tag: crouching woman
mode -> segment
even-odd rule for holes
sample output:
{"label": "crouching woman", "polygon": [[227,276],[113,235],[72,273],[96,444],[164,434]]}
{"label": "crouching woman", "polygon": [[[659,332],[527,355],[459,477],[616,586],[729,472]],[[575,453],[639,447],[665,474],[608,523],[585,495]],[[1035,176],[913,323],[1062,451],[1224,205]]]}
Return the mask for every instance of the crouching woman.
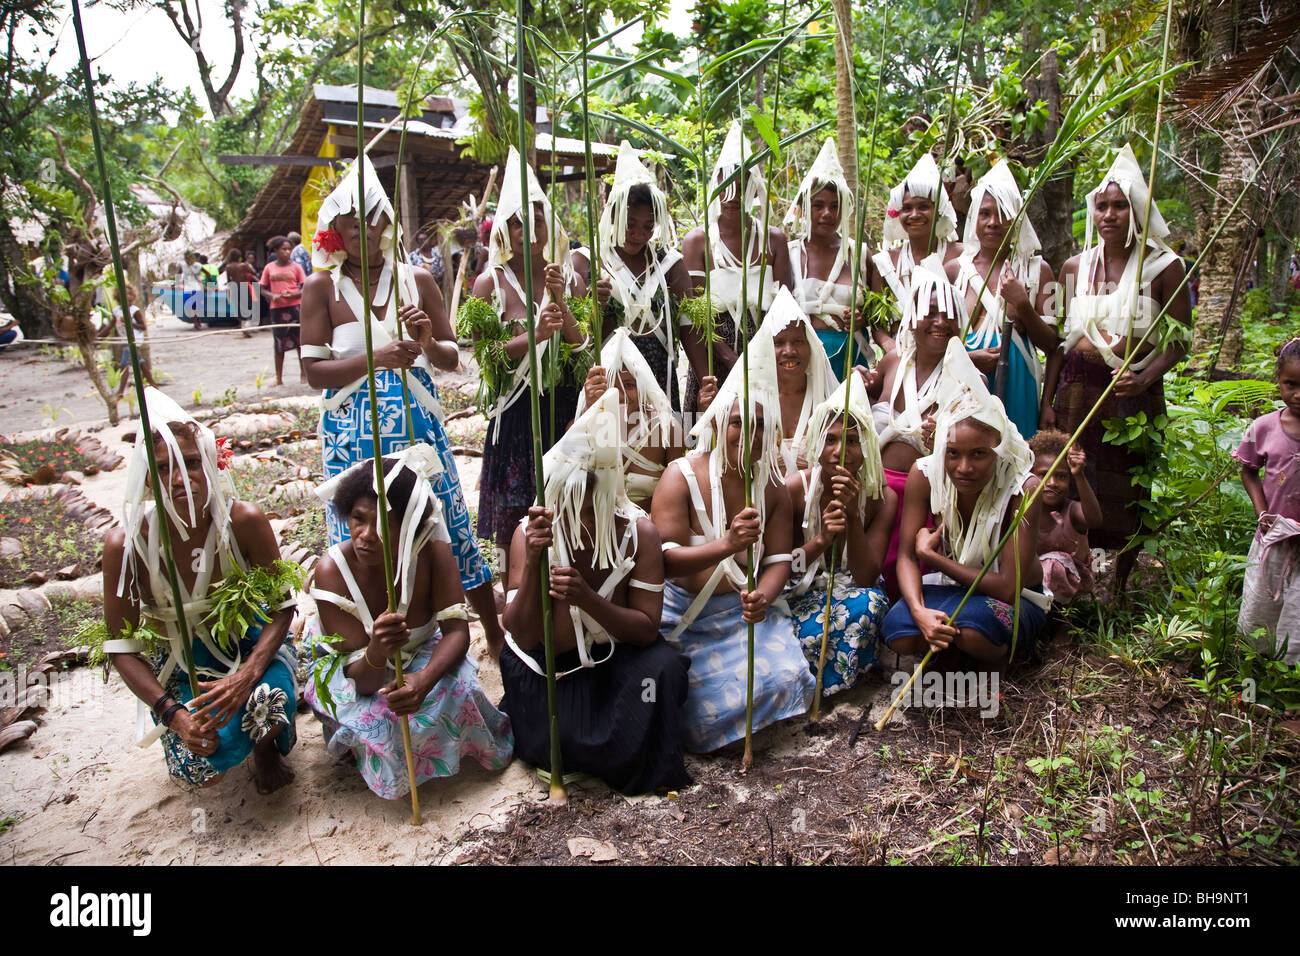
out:
{"label": "crouching woman", "polygon": [[[914,463],[905,487],[898,568],[902,599],[887,613],[882,630],[885,643],[901,655],[934,651],[934,666],[944,670],[1004,665],[1015,651],[1025,652],[1041,633],[1052,598],[1042,587],[1042,571],[1036,553],[1039,504],[1035,500],[1001,549],[997,547],[1017,515],[1024,497],[1036,488],[1033,455],[997,399],[990,395],[958,339],[952,339],[944,359],[945,380],[936,417],[934,452]],[[990,570],[980,578],[980,571],[992,554]],[[925,527],[932,514],[936,523],[932,529]],[[919,564],[924,563],[928,572],[923,579]],[[973,584],[974,592],[962,603]]]}

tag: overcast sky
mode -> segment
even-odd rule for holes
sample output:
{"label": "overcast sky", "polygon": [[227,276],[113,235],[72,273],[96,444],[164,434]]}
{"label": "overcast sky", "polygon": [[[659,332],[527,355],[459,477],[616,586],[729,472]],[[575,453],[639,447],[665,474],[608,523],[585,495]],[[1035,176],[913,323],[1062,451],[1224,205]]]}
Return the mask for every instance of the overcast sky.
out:
{"label": "overcast sky", "polygon": [[[87,8],[83,2],[82,13],[88,52],[96,66],[121,85],[134,81],[145,85],[161,74],[172,88],[192,87],[200,104],[206,107],[195,63],[167,16],[154,6],[123,14],[100,4]],[[27,52],[37,62],[48,61],[50,70],[61,76],[77,64],[77,47],[69,3],[62,5],[62,17],[54,38],[23,36]],[[233,39],[224,16],[222,0],[198,0],[205,26],[200,42],[209,63],[213,65],[215,83],[224,81],[233,50]],[[689,31],[693,0],[672,0],[667,27],[680,35]],[[233,91],[237,98],[255,93],[256,82],[249,43],[243,65]],[[636,41],[641,32],[638,24],[619,37],[626,46]]]}

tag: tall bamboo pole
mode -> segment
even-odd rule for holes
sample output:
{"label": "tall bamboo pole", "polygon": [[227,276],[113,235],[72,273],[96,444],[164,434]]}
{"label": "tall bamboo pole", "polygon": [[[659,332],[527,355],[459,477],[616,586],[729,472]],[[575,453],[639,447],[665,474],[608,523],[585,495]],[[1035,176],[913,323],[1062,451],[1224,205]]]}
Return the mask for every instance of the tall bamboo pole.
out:
{"label": "tall bamboo pole", "polygon": [[[952,84],[943,153],[941,163],[946,164],[953,140],[957,93],[964,54],[964,43],[969,17],[970,0],[965,0],[963,7],[962,24],[958,39],[957,56]],[[933,207],[931,215],[930,233],[926,249],[927,256],[934,251],[939,205],[939,196],[945,188],[943,184],[943,165],[940,165],[938,191],[933,202]]]}
{"label": "tall bamboo pole", "polygon": [[[742,123],[741,162],[736,188],[740,203],[741,286],[740,307],[737,319],[741,338],[742,359],[742,460],[740,464],[744,478],[744,508],[753,507],[749,386],[748,322],[749,318],[748,297],[749,251],[748,246],[749,212],[745,207],[745,187],[748,174]],[[753,622],[747,622],[747,637],[746,725],[742,769],[746,771],[752,766],[753,707],[755,660],[755,627]],[[754,567],[755,549],[752,544],[747,547],[747,592],[752,594],[756,585]],[[758,238],[766,244],[766,236]]]}
{"label": "tall bamboo pole", "polygon": [[[396,611],[397,601],[394,579],[394,561],[390,545],[391,537],[385,489],[380,422],[378,407],[371,315],[372,308],[368,256],[368,221],[365,203],[365,183],[364,124],[365,0],[359,0],[356,129],[358,147],[357,168],[357,209],[361,263],[363,316],[359,316],[364,334],[373,445],[374,482],[377,501],[377,525],[383,553],[384,575],[389,614]],[[400,720],[410,790],[412,811],[411,823],[417,826],[422,823],[413,758],[409,720],[404,716]],[[404,675],[400,649],[392,658],[395,674],[395,687],[404,686]]]}
{"label": "tall bamboo pole", "polygon": [[581,79],[583,141],[585,158],[585,179],[584,188],[587,219],[588,247],[590,258],[590,287],[587,291],[594,302],[592,336],[598,362],[602,344],[603,313],[596,290],[600,275],[600,258],[599,239],[595,217],[595,195],[597,186],[591,142],[589,120],[589,87],[588,64],[589,28],[587,3],[583,0],[582,15]]}
{"label": "tall bamboo pole", "polygon": [[161,522],[159,535],[173,603],[176,613],[183,663],[186,671],[192,699],[200,695],[191,637],[186,619],[179,577],[172,548],[170,528],[153,443],[153,429],[144,395],[144,382],[127,292],[126,273],[121,255],[110,181],[108,176],[89,57],[87,53],[79,2],[72,0],[73,18],[98,174],[102,191],[103,206],[118,296],[123,308],[125,333],[133,374],[133,384],[139,409],[151,491],[155,507],[155,521]]}
{"label": "tall bamboo pole", "polygon": [[[845,383],[845,402],[842,420],[839,464],[842,469],[846,461],[847,441],[844,433],[848,430],[851,387],[848,381],[852,371],[857,296],[862,257],[866,202],[873,185],[874,158],[880,99],[880,84],[878,84],[873,108],[866,181],[859,180],[860,190],[856,221],[850,300],[848,336],[843,360],[841,381]],[[814,696],[810,717],[812,723],[819,721],[826,658],[828,647],[832,606],[839,549],[836,540],[832,538],[828,563],[828,578],[823,631],[819,652]],[[885,43],[888,33],[889,9],[886,5],[882,32],[879,62],[883,77]],[[852,127],[857,130],[857,108],[855,95],[851,99]],[[839,277],[831,276],[827,281],[834,281]]]}
{"label": "tall bamboo pole", "polygon": [[[533,278],[530,235],[532,226],[530,209],[526,143],[527,129],[525,111],[524,28],[525,0],[516,0],[516,67],[518,106],[519,169],[521,197],[522,255],[526,265],[524,272],[525,323],[528,340],[528,356],[530,380],[530,398],[536,500],[540,506],[545,506],[541,413],[538,394],[539,378],[534,317]],[[542,551],[539,564],[547,690],[548,725],[550,745],[550,799],[560,805],[567,801],[563,775],[562,753],[558,725],[555,658],[551,599],[549,587],[549,561],[547,551]]]}
{"label": "tall bamboo pole", "polygon": [[[401,294],[400,268],[405,262],[404,250],[397,238],[400,234],[400,220],[401,186],[408,122],[416,86],[430,45],[436,34],[429,37],[422,48],[408,90],[402,113],[402,119],[394,178],[394,194],[397,204],[395,212],[399,222],[394,224],[394,248],[395,257],[393,281],[393,292],[399,313],[402,305]],[[415,444],[415,433],[412,408],[406,368],[399,369],[409,444]],[[404,325],[398,320],[397,325],[398,339],[404,338]]]}

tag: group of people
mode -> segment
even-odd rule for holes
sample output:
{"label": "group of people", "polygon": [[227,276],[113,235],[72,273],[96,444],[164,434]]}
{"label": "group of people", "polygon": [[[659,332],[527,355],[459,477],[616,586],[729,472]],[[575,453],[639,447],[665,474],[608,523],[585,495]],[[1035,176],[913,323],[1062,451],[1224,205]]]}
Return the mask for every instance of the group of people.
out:
{"label": "group of people", "polygon": [[[303,642],[309,672],[304,689],[332,752],[352,758],[373,792],[394,799],[408,790],[400,723],[409,724],[416,782],[455,773],[465,756],[494,769],[516,757],[545,768],[550,752],[543,621],[553,623],[559,734],[566,769],[587,772],[628,794],[685,785],[684,751],[711,752],[745,736],[751,671],[753,729],[806,712],[820,671],[823,695],[848,689],[873,665],[880,642],[907,656],[933,651],[936,668],[1000,669],[1035,643],[1051,607],[1092,587],[1091,545],[1122,547],[1140,517],[1125,449],[1103,443],[1100,421],[1162,407],[1161,378],[1182,353],[1175,331],[1189,319],[1179,260],[1127,146],[1088,198],[1085,249],[1064,265],[1062,309],[1010,167],[1000,161],[974,185],[963,241],[936,163],[926,154],[890,194],[881,252],[858,247],[850,233],[854,199],[829,141],[801,184],[783,225],[764,230],[758,207],[768,192],[738,124],[731,127],[711,180],[707,222],[677,242],[665,194],[634,148],[623,142],[599,227],[599,256],[569,247],[536,176],[512,148],[474,296],[492,306],[503,331],[491,344],[511,371],[490,401],[476,528],[472,523],[443,424],[434,372],[459,366],[456,337],[433,274],[406,262],[392,204],[364,157],[322,204],[300,305],[305,378],[322,392],[321,434],[330,547],[316,564]],[[202,547],[209,560],[177,563],[203,681],[192,700],[173,644],[151,649],[126,637],[111,648],[116,666],[141,701],[143,734],[151,706],[173,776],[202,785],[251,754],[263,789],[285,782],[296,698],[287,633],[293,594],[264,607],[262,628],[214,641],[205,629],[205,594],[219,572],[272,564],[276,553],[269,523],[253,504],[235,501],[212,433],[151,392],[154,434],[136,440],[135,476],[151,446],[169,490],[167,528],[176,554]],[[105,560],[106,619],[114,635],[145,617],[174,635],[177,616],[161,571],[160,528],[141,477],[129,484],[125,526],[109,538]],[[596,321],[603,347],[582,382],[546,379],[541,420],[545,494],[536,501],[527,322],[532,321],[539,367],[590,348]],[[468,654],[470,616],[478,617],[505,690],[501,702],[487,700]],[[868,289],[893,297],[899,321],[868,328],[862,306]],[[496,542],[505,589],[501,607],[477,537]],[[1113,378],[1116,386],[1068,456],[1066,440]],[[374,408],[366,371],[366,337],[374,348]],[[596,310],[577,307],[594,279]],[[369,275],[361,274],[361,232],[369,246]],[[391,661],[401,655],[406,679],[399,687]]]}

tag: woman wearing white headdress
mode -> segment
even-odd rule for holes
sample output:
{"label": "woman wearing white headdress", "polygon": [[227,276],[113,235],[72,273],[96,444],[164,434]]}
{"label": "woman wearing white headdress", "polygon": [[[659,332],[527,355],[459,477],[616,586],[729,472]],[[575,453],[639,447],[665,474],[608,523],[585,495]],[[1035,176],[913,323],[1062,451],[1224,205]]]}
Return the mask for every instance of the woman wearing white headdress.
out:
{"label": "woman wearing white headdress", "polygon": [[802,182],[783,223],[796,236],[789,243],[794,295],[800,307],[806,312],[824,348],[837,379],[841,375],[848,336],[850,304],[855,298],[860,312],[854,319],[853,365],[868,364],[864,356],[872,353],[862,325],[863,291],[871,287],[872,265],[864,246],[859,267],[859,292],[853,296],[854,200],[838,158],[834,137],[828,138]]}
{"label": "woman wearing white headdress", "polygon": [[[747,624],[754,623],[755,641],[753,728],[758,728],[806,711],[815,682],[794,634],[782,593],[790,575],[791,515],[789,493],[779,475],[781,429],[777,380],[769,350],[751,356],[747,397],[741,364],[735,367],[692,433],[701,448],[668,466],[655,494],[651,516],[663,540],[666,583],[660,631],[690,659],[690,687],[684,714],[687,749],[706,753],[745,736],[748,645]],[[753,547],[756,588],[749,592],[745,564],[749,547]],[[751,469],[753,507],[745,507],[744,469]],[[747,404],[750,428],[748,461],[744,455],[744,417]]]}
{"label": "woman wearing white headdress", "polygon": [[[539,365],[548,355],[548,348],[559,348],[560,339],[572,345],[582,344],[584,336],[567,302],[568,296],[581,297],[587,292],[583,279],[570,273],[566,279],[567,242],[561,230],[550,236],[551,204],[530,165],[526,166],[528,196],[521,196],[518,152],[511,146],[489,241],[489,263],[484,273],[474,282],[473,296],[491,303],[510,336],[504,343],[505,356],[514,364],[513,376],[492,413],[484,448],[477,527],[478,537],[495,540],[501,553],[507,553],[515,527],[534,500],[533,438],[529,395],[528,336],[524,324],[528,311],[524,290],[526,270],[533,271],[535,331]],[[553,385],[556,425],[560,429],[572,419],[577,395],[575,387]],[[557,436],[551,435],[549,407],[542,415],[542,448],[548,449]],[[525,226],[529,229],[531,263],[522,259]]]}
{"label": "woman wearing white headdress", "polygon": [[[1027,215],[1021,216],[1010,238],[1006,234],[1025,203],[1006,159],[1000,159],[974,186],[961,256],[947,263],[947,273],[964,300],[970,319],[965,341],[974,363],[988,378],[995,392],[1001,392],[1007,413],[1027,441],[1037,431],[1043,370],[1038,349],[1050,355],[1058,344],[1054,317],[1047,314],[1054,276],[1039,252],[1039,240]],[[1008,316],[1012,323],[1005,388],[999,388],[996,375],[1003,325]]]}
{"label": "woman wearing white headdress", "polygon": [[[1023,499],[1039,482],[1032,475],[1034,456],[997,399],[990,394],[958,338],[950,342],[944,360],[946,374],[935,422],[935,452],[917,461],[909,476],[903,502],[902,544],[897,565],[903,598],[886,615],[882,630],[885,643],[899,653],[916,655],[934,649],[934,667],[944,671],[966,666],[998,666],[1008,661],[1014,650],[1028,650],[1042,630],[1052,598],[1042,587],[1042,568],[1036,554],[1039,502],[1034,502],[1000,551],[997,544],[1010,527]],[[995,560],[959,613],[953,614],[991,554]]]}
{"label": "woman wearing white headdress", "polygon": [[[853,375],[815,409],[805,436],[804,454],[812,467],[788,476],[787,486],[791,499],[795,542],[790,603],[795,633],[808,659],[812,674],[816,674],[824,630],[827,590],[832,592],[831,621],[823,679],[824,697],[852,686],[874,661],[879,628],[889,602],[878,580],[898,505],[898,496],[885,484],[869,397],[859,376]],[[827,573],[831,544],[837,540],[841,543],[833,586]],[[849,415],[845,419],[846,389]],[[844,465],[839,464],[843,447]]]}
{"label": "woman wearing white headdress", "polygon": [[[433,370],[455,370],[459,363],[459,350],[436,282],[429,271],[400,261],[401,238],[396,215],[374,169],[365,158],[365,214],[357,213],[357,166],[355,162],[322,204],[313,241],[313,272],[302,289],[302,352],[308,383],[323,390],[321,425],[324,475],[330,479],[373,454],[364,339],[360,260],[360,229],[364,221],[367,237],[371,317],[382,454],[393,454],[415,443],[428,442],[439,454],[444,467],[433,479],[451,537],[462,584],[482,622],[490,645],[500,645],[501,632],[491,585],[491,569],[480,554],[441,417],[442,412]],[[348,538],[347,519],[326,502],[326,519],[330,542],[337,545]],[[406,392],[399,372],[406,369]],[[410,398],[410,433],[406,395]]]}
{"label": "woman wearing white headdress", "polygon": [[[236,500],[227,465],[229,455],[210,432],[157,390],[148,387],[145,399],[154,433],[151,437],[138,428],[128,468],[122,527],[106,535],[103,558],[105,642],[102,649],[138,700],[137,743],[143,747],[160,738],[168,770],[174,780],[204,787],[252,755],[258,792],[268,793],[292,781],[293,773],[282,759],[295,743],[296,662],[291,642],[284,642],[296,602],[291,590],[275,596],[284,603],[242,612],[263,622],[240,634],[214,632],[206,618],[215,606],[211,594],[226,574],[260,568],[279,579],[279,549],[268,519],[255,504]],[[162,533],[170,537],[200,691],[193,699],[162,549]],[[147,451],[153,447],[167,515],[159,522],[149,484]]]}
{"label": "woman wearing white headdress", "polygon": [[[750,335],[770,306],[778,286],[793,287],[787,240],[779,227],[770,224],[765,235],[760,217],[767,186],[756,164],[743,176],[739,176],[707,204],[709,249],[705,248],[705,229],[696,227],[683,240],[682,254],[696,295],[705,293],[706,283],[717,308],[717,335],[713,347],[717,378],[723,378],[737,362],[743,331]],[[732,123],[709,182],[710,194],[754,154],[737,121]],[[695,344],[683,339],[690,362],[685,401],[686,411],[698,411],[700,379],[707,374],[708,356],[702,340]],[[748,261],[742,266],[742,223],[745,229],[744,248]],[[748,300],[742,303],[742,290]]]}
{"label": "woman wearing white headdress", "polygon": [[[944,376],[943,357],[950,342],[967,324],[964,302],[948,280],[937,255],[916,265],[900,323],[896,350],[887,354],[869,375],[869,391],[877,401],[872,410],[879,441],[885,481],[901,500],[913,463],[930,451],[932,421]],[[896,514],[882,570],[888,596],[893,600],[898,596],[897,564],[901,507]]]}
{"label": "woman wearing white headdress", "polygon": [[812,412],[835,388],[836,379],[820,340],[808,317],[796,303],[790,290],[782,288],[776,296],[762,323],[748,345],[752,366],[756,361],[775,368],[780,403],[782,440],[780,473],[782,478],[803,466],[798,455]]}
{"label": "woman wearing white headdress", "polygon": [[649,507],[655,489],[667,463],[685,453],[684,433],[679,419],[675,416],[671,405],[634,341],[625,328],[618,328],[602,344],[601,363],[590,370],[575,414],[579,416],[609,390],[614,390],[624,410],[619,425],[624,482],[629,498],[640,507]]}
{"label": "woman wearing white headdress", "polygon": [[[1089,532],[1095,547],[1122,548],[1141,522],[1140,501],[1149,495],[1149,488],[1132,481],[1131,470],[1145,463],[1142,452],[1103,442],[1105,420],[1145,415],[1149,423],[1165,412],[1163,377],[1186,354],[1182,331],[1190,328],[1190,304],[1181,261],[1165,242],[1170,231],[1153,199],[1130,147],[1124,146],[1100,184],[1088,194],[1084,251],[1064,264],[1060,280],[1065,290],[1066,339],[1047,364],[1040,425],[1073,432],[1083,421],[1132,348],[1137,356],[1082,433],[1079,442],[1088,458],[1088,480],[1096,492],[1107,522]],[[1121,589],[1138,551],[1122,552],[1116,573]],[[1141,264],[1141,285],[1138,281],[1139,242],[1149,207],[1147,250]],[[1159,326],[1147,334],[1163,310]]]}
{"label": "woman wearing white headdress", "polygon": [[691,293],[691,284],[679,250],[666,196],[628,142],[621,142],[612,187],[598,225],[602,271],[598,287],[602,300],[606,300],[602,340],[618,327],[625,327],[653,372],[660,388],[670,397],[672,410],[681,410],[676,358],[680,338],[689,337],[695,350],[697,333],[689,325],[679,330],[676,304]]}
{"label": "woman wearing white headdress", "polygon": [[[373,461],[364,461],[319,487],[317,494],[332,501],[349,526],[350,539],[330,547],[317,564],[310,594],[316,603],[320,624],[309,623],[310,629],[333,637],[314,646],[329,653],[316,659],[304,694],[320,721],[329,753],[341,757],[352,756],[367,786],[380,797],[397,800],[410,792],[401,722],[409,723],[416,784],[458,773],[462,758],[471,757],[487,770],[500,770],[510,763],[514,751],[509,719],[490,703],[479,684],[475,664],[467,655],[470,641],[468,615],[439,500],[429,480],[443,467],[428,446],[417,445],[383,461],[397,607],[389,612],[382,543],[378,533],[377,497]],[[397,689],[391,658],[401,653],[405,683]]]}
{"label": "woman wearing white headdress", "polygon": [[545,508],[532,507],[513,535],[508,602],[504,616],[510,634],[499,662],[505,694],[501,703],[515,727],[517,755],[534,766],[549,766],[550,754],[539,566],[541,555],[549,550],[557,682],[557,715],[564,769],[592,773],[623,794],[637,794],[688,785],[681,736],[682,707],[687,691],[687,661],[658,635],[664,584],[662,551],[656,527],[625,494],[618,443],[622,410],[616,392],[610,389],[579,417],[545,457]]}
{"label": "woman wearing white headdress", "polygon": [[[957,240],[957,216],[933,156],[928,153],[923,154],[906,177],[891,190],[882,230],[882,251],[875,254],[872,259],[876,271],[872,279],[872,289],[878,292],[889,288],[902,310],[909,298],[913,268],[931,255],[938,255],[944,263],[962,253],[962,245]],[[937,224],[932,222],[937,214]]]}

